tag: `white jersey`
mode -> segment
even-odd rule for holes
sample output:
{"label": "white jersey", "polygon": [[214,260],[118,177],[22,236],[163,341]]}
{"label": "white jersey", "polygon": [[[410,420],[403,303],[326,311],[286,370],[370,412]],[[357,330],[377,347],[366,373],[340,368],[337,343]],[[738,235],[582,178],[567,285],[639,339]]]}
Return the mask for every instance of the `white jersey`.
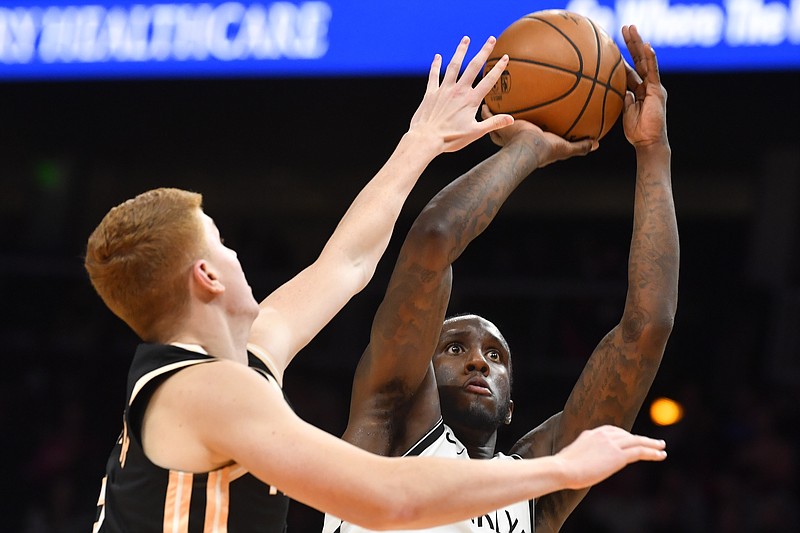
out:
{"label": "white jersey", "polygon": [[[442,526],[420,530],[396,530],[392,533],[412,533],[416,532],[445,533],[534,533],[534,502],[531,500],[518,503],[469,520]],[[466,448],[455,436],[452,430],[440,420],[433,429],[407,452],[403,456],[421,456],[469,459]],[[373,533],[373,531],[348,523],[344,522],[332,515],[326,513],[322,533]],[[506,460],[521,459],[517,456],[509,456],[499,453],[490,460]],[[474,490],[469,487],[464,490]]]}

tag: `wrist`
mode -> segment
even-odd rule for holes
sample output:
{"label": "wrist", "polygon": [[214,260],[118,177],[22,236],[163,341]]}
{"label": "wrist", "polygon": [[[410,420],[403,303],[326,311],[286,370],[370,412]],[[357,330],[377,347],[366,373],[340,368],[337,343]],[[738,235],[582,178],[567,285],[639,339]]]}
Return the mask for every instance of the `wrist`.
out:
{"label": "wrist", "polygon": [[530,167],[531,171],[544,165],[543,163],[547,161],[549,150],[551,150],[551,146],[541,135],[534,131],[518,134],[508,141],[506,147],[517,151],[518,156],[524,156],[524,162],[526,167]]}
{"label": "wrist", "polygon": [[412,127],[401,137],[400,145],[414,151],[415,153],[428,158],[429,162],[444,151],[445,143],[441,136],[437,135],[426,128]]}
{"label": "wrist", "polygon": [[541,458],[546,459],[550,461],[551,475],[558,485],[563,488],[572,489],[575,484],[575,471],[569,467],[569,461],[557,454]]}
{"label": "wrist", "polygon": [[671,148],[667,139],[663,139],[655,142],[641,143],[634,145],[634,147],[638,158],[647,157],[662,157],[671,158]]}

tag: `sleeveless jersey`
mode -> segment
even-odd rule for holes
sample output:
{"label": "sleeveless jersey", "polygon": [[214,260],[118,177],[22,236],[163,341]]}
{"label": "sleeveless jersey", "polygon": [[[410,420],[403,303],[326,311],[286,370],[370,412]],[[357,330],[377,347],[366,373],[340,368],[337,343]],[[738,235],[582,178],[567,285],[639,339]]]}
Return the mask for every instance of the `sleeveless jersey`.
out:
{"label": "sleeveless jersey", "polygon": [[[508,533],[534,533],[534,500],[521,502],[466,521],[420,530],[396,530],[390,533]],[[452,430],[440,419],[436,426],[410,449],[404,456],[421,456],[469,459],[466,448],[456,437]],[[322,533],[373,533],[372,531],[343,521],[332,515],[326,513]],[[511,456],[498,453],[490,460],[512,460],[521,458],[515,455]],[[480,488],[466,487],[464,490],[480,490]]]}
{"label": "sleeveless jersey", "polygon": [[[189,366],[211,362],[218,359],[200,352],[200,346],[187,349],[173,345],[141,344],[137,349],[128,375],[126,407],[123,416],[123,431],[111,453],[102,483],[93,533],[129,532],[134,533],[196,533],[204,532],[227,533],[285,533],[289,498],[256,478],[236,464],[208,472],[194,473],[164,469],[150,462],[142,449],[141,438],[142,414],[153,392],[167,377]],[[275,386],[280,387],[264,362],[248,352],[250,367],[259,372]]]}

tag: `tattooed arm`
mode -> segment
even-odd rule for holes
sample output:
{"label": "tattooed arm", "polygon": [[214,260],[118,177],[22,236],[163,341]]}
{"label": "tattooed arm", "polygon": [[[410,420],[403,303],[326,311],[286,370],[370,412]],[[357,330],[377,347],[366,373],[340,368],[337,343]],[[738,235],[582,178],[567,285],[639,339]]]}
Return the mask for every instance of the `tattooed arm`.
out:
{"label": "tattooed arm", "polygon": [[[628,292],[621,321],[601,341],[592,354],[561,412],[521,439],[512,450],[527,458],[556,453],[579,435],[582,430],[605,424],[614,424],[630,430],[658,370],[672,326],[677,304],[679,257],[678,233],[671,187],[670,151],[666,128],[666,92],[661,84],[655,54],[651,46],[643,42],[634,26],[623,28],[623,35],[636,68],[627,67],[629,91],[625,99],[623,125],[626,137],[635,149],[637,160],[633,230],[628,267]],[[536,506],[537,531],[557,531],[571,512],[586,494],[587,491],[564,491],[541,497]]]}
{"label": "tattooed arm", "polygon": [[[402,246],[384,297],[373,320],[370,342],[358,365],[354,379],[348,427],[342,438],[366,450],[383,455],[400,455],[430,430],[440,417],[439,396],[431,365],[448,303],[451,285],[451,265],[461,254],[470,242],[485,230],[513,190],[533,171],[555,161],[587,153],[594,147],[591,141],[569,142],[522,120],[491,134],[492,140],[503,148],[448,185],[427,204],[412,226]],[[484,120],[491,117],[484,108]]]}

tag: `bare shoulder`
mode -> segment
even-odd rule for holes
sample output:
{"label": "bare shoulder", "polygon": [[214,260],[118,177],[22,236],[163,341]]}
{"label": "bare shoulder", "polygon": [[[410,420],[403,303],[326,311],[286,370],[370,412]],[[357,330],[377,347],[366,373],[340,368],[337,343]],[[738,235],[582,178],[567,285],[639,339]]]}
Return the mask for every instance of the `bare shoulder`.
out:
{"label": "bare shoulder", "polygon": [[162,384],[154,395],[154,401],[177,407],[186,412],[205,411],[217,404],[223,408],[231,401],[242,401],[254,395],[259,396],[277,388],[255,370],[243,364],[225,360],[216,360],[211,362],[192,366],[175,373]]}
{"label": "bare shoulder", "polygon": [[227,436],[233,437],[243,423],[256,430],[255,423],[278,419],[283,411],[290,411],[278,387],[249,367],[235,362],[220,360],[183,369],[167,379],[154,393],[145,412],[142,428],[142,439],[145,453],[154,463],[166,468],[190,471],[208,471],[235,461],[236,447],[229,444]]}

